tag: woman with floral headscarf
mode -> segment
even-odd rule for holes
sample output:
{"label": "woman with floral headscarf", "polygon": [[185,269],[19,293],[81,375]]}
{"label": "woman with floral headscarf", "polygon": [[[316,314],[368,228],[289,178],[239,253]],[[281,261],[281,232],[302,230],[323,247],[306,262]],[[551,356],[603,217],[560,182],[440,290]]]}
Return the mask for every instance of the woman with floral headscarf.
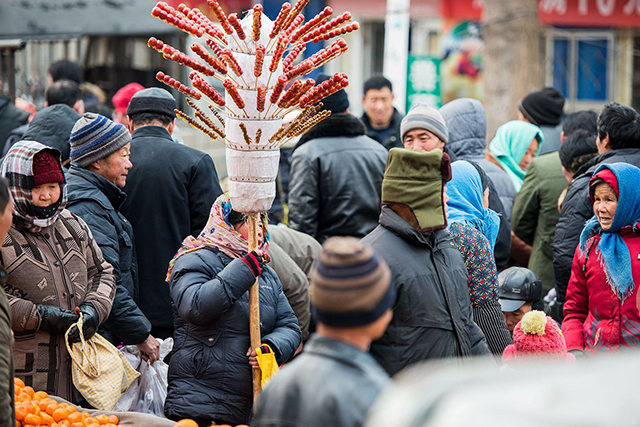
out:
{"label": "woman with floral headscarf", "polygon": [[640,348],[640,295],[637,285],[640,281],[640,194],[637,188],[640,177],[640,168],[624,163],[602,164],[590,180],[589,191],[595,216],[586,223],[581,235],[580,244],[575,253],[564,309],[564,319],[562,327],[569,351],[594,354],[601,350],[616,350],[620,348]]}
{"label": "woman with floral headscarf", "polygon": [[[15,340],[13,351],[15,375],[34,388],[77,402],[81,400],[71,381],[71,365],[64,339],[66,330],[79,319],[77,313],[82,312],[84,321],[83,332],[85,338],[90,338],[109,315],[115,293],[115,282],[112,266],[104,260],[101,252],[85,222],[66,209],[67,191],[58,151],[34,141],[22,141],[11,147],[0,168],[0,174],[8,180],[14,202],[13,224],[0,250],[3,264],[7,272],[5,291],[9,301]],[[71,342],[80,340],[78,330],[74,327],[70,335]]]}
{"label": "woman with floral headscarf", "polygon": [[214,202],[208,223],[198,237],[188,237],[171,262],[167,278],[174,310],[175,342],[169,368],[167,397],[165,403],[165,414],[171,419],[191,418],[197,421],[201,427],[213,424],[246,424],[251,416],[253,404],[252,367],[256,369],[255,350],[250,350],[248,289],[259,279],[260,319],[262,343],[268,345],[275,354],[278,364],[288,361],[293,355],[301,341],[301,332],[294,314],[283,292],[281,283],[273,270],[263,264],[270,260],[267,252],[269,241],[266,215],[262,215],[259,231],[260,249],[248,252],[248,229],[246,216],[233,210],[228,194],[223,194]]}
{"label": "woman with floral headscarf", "polygon": [[482,168],[475,163],[467,161],[458,161],[451,164],[452,178],[447,185],[449,233],[463,258],[470,278],[469,291],[475,321],[485,335],[490,351],[497,356],[501,356],[506,346],[513,343],[498,301],[498,285],[497,272],[494,255],[494,248],[499,229],[500,220],[497,213],[488,208],[489,192],[488,179]]}
{"label": "woman with floral headscarf", "polygon": [[529,165],[534,158],[539,154],[541,145],[544,141],[543,133],[540,128],[532,124],[521,121],[510,121],[499,127],[493,140],[490,142],[487,154],[487,159],[493,162],[502,168],[510,178],[516,191],[519,192]]}

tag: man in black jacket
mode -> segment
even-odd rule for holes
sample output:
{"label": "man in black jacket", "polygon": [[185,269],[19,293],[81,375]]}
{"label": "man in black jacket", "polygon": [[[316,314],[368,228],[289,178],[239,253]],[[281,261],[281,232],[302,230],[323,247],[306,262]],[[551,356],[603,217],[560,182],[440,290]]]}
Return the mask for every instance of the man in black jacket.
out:
{"label": "man in black jacket", "polygon": [[[0,292],[0,342],[4,344],[0,348],[0,426],[16,426],[15,413],[14,374],[13,352],[14,336],[12,328],[11,310],[5,292]],[[13,203],[7,179],[0,179],[0,240],[4,241],[12,222]],[[7,275],[3,266],[0,266],[0,285],[4,289],[6,282]]]}
{"label": "man in black jacket", "polygon": [[129,159],[131,136],[125,127],[95,113],[86,113],[75,125],[70,136],[72,165],[67,175],[68,209],[80,217],[87,223],[106,260],[113,266],[117,287],[112,310],[105,325],[107,337],[116,344],[135,345],[153,362],[159,358],[159,344],[150,333],[151,325],[135,302],[138,294],[137,265],[131,223],[118,211],[126,197],[121,188],[125,185],[128,171],[133,167]]}
{"label": "man in black jacket", "polygon": [[396,295],[393,318],[384,335],[371,345],[371,353],[391,376],[412,364],[434,358],[465,357],[490,354],[484,334],[474,322],[469,294],[469,279],[464,262],[447,231],[447,200],[445,183],[451,179],[450,158],[439,149],[428,152],[395,148],[390,150],[382,188],[382,210],[379,226],[362,240],[386,261],[391,269]]}
{"label": "man in black jacket", "polygon": [[[29,118],[29,113],[18,109],[11,101],[8,97],[0,95],[0,144],[3,144],[13,129],[26,124]],[[0,94],[2,87],[2,82],[0,79]]]}
{"label": "man in black jacket", "polygon": [[589,181],[600,164],[609,164],[621,162],[628,163],[640,167],[640,114],[630,107],[616,103],[608,103],[598,117],[598,134],[596,142],[598,149],[599,155],[585,164],[576,172],[565,197],[555,234],[553,255],[556,280],[557,302],[558,311],[553,316],[560,322],[563,317],[562,310],[571,273],[573,258],[585,222],[594,215],[593,206],[590,200],[588,189]]}
{"label": "man in black jacket", "polygon": [[[380,144],[365,135],[365,127],[358,118],[348,113],[349,100],[345,91],[341,90],[323,100],[324,108],[332,112],[331,116],[313,127],[301,137],[292,154],[290,178],[289,209],[289,217],[290,227],[312,236],[321,243],[333,236],[344,236],[363,237],[376,226],[379,213],[381,184],[387,155],[387,150]],[[330,77],[322,74],[318,77],[318,84]]]}
{"label": "man in black jacket", "polygon": [[388,150],[395,147],[403,147],[402,140],[400,136],[400,124],[403,118],[402,114],[393,106],[394,96],[392,92],[392,85],[390,81],[381,75],[370,77],[364,84],[363,106],[365,111],[361,118],[367,129],[367,135],[381,143]]}
{"label": "man in black jacket", "polygon": [[153,335],[160,338],[170,337],[173,333],[173,316],[168,286],[165,281],[169,262],[180,246],[184,238],[190,235],[198,236],[208,220],[211,207],[218,196],[222,193],[213,161],[209,155],[198,150],[176,143],[171,137],[175,124],[175,99],[168,91],[157,88],[149,88],[136,93],[132,98],[127,111],[132,138],[130,159],[135,167],[130,171],[124,191],[127,195],[127,199],[120,210],[133,226],[139,266],[140,299],[139,306],[151,322]]}

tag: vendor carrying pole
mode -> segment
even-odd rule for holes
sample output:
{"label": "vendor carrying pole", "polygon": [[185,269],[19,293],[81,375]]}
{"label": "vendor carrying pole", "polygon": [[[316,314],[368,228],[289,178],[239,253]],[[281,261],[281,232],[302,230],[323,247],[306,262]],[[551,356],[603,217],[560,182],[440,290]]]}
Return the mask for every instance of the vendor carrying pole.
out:
{"label": "vendor carrying pole", "polygon": [[[249,291],[249,299],[250,303],[249,307],[250,317],[250,336],[251,348],[255,350],[260,347],[261,343],[260,320],[259,297],[259,280],[257,277],[255,282]],[[258,236],[258,226],[260,222],[260,214],[252,214],[248,216],[249,236],[249,251],[255,250],[259,247]],[[254,405],[261,390],[261,373],[260,369],[253,369],[253,383]]]}

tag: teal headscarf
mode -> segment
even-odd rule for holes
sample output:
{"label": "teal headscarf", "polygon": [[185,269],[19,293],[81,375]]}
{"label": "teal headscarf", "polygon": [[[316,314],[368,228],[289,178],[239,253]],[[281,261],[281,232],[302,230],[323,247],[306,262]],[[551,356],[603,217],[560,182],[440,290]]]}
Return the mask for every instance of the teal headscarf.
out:
{"label": "teal headscarf", "polygon": [[499,215],[494,211],[483,206],[483,185],[480,175],[474,166],[470,163],[466,161],[457,161],[451,164],[452,174],[452,179],[447,184],[447,195],[449,196],[448,207],[448,223],[463,222],[468,223],[481,233],[487,238],[492,249],[494,248],[499,229],[500,223]]}
{"label": "teal headscarf", "polygon": [[517,192],[520,191],[526,171],[520,168],[519,164],[524,156],[532,141],[537,135],[539,139],[538,154],[544,140],[542,132],[539,127],[529,123],[521,121],[511,121],[499,127],[495,136],[489,146],[489,152],[496,158],[498,162],[509,176],[512,181]]}

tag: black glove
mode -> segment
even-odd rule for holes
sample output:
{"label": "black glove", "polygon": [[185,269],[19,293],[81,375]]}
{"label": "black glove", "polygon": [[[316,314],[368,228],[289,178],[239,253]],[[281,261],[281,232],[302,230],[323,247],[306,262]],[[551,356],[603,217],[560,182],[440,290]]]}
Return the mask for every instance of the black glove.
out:
{"label": "black glove", "polygon": [[[84,303],[75,309],[83,314],[83,335],[85,340],[89,340],[96,332],[99,326],[99,315],[91,303]],[[69,333],[69,342],[73,343],[80,341],[79,331],[76,325]]]}
{"label": "black glove", "polygon": [[241,258],[249,267],[253,271],[254,276],[258,277],[261,273],[264,266],[264,261],[263,257],[257,254],[256,251],[252,251],[247,254]]}
{"label": "black glove", "polygon": [[39,329],[47,332],[51,334],[60,335],[65,334],[71,325],[77,322],[80,317],[72,311],[55,306],[43,305],[37,305],[36,307],[40,315],[41,320]]}

